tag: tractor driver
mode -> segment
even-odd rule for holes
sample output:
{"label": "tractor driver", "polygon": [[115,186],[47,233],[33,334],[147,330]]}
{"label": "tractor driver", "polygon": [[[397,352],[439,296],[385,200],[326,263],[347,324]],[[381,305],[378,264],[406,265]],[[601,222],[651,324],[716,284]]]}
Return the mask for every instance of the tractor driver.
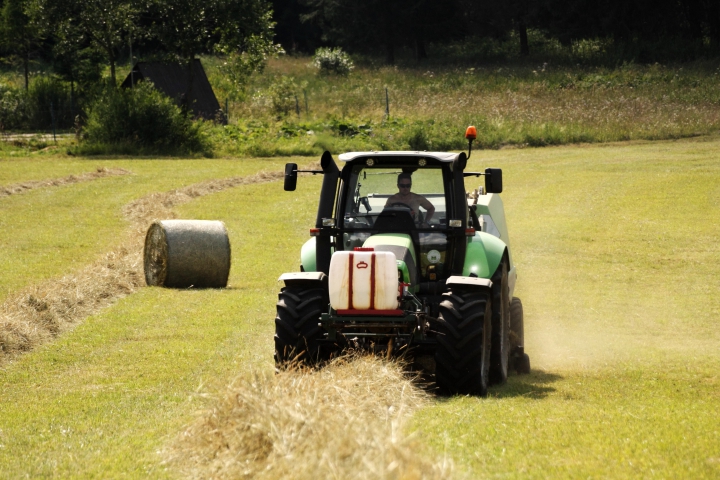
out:
{"label": "tractor driver", "polygon": [[385,206],[388,207],[394,204],[403,204],[410,207],[413,218],[417,219],[417,215],[420,207],[426,210],[426,214],[422,226],[427,226],[435,211],[434,205],[423,196],[410,191],[412,184],[412,178],[410,173],[402,173],[398,175],[397,184],[399,192],[391,196],[387,201]]}

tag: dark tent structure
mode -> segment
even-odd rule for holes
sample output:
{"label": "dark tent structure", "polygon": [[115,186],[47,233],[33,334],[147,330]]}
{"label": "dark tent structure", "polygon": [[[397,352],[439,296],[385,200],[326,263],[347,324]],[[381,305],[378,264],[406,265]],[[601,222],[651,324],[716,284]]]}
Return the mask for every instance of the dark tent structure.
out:
{"label": "dark tent structure", "polygon": [[[188,90],[188,68],[178,63],[150,62],[138,62],[121,85],[122,88],[131,88],[134,84],[147,80],[151,81],[157,90],[162,92],[174,100],[178,106],[182,106]],[[188,106],[196,118],[203,118],[207,120],[221,120],[225,124],[225,116],[222,111],[199,59],[194,59],[193,63],[192,76],[193,74],[192,89]]]}

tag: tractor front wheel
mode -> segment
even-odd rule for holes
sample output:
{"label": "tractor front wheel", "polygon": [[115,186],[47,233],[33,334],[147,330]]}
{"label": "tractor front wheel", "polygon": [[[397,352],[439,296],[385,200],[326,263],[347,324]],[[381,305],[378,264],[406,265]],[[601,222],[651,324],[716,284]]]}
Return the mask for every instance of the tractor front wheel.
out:
{"label": "tractor front wheel", "polygon": [[486,397],[489,377],[491,324],[491,303],[489,294],[476,291],[456,291],[443,294],[443,299],[440,304],[440,313],[437,325],[437,347],[435,355],[436,367],[436,383],[441,393],[448,394],[474,394]]}
{"label": "tractor front wheel", "polygon": [[316,287],[312,288],[284,287],[279,294],[279,300],[277,304],[276,331],[274,338],[275,344],[275,362],[277,367],[281,368],[293,362],[306,365],[316,364],[320,359],[320,341],[323,337],[321,329],[318,324],[322,311],[328,306],[328,298],[327,293],[324,289]]}

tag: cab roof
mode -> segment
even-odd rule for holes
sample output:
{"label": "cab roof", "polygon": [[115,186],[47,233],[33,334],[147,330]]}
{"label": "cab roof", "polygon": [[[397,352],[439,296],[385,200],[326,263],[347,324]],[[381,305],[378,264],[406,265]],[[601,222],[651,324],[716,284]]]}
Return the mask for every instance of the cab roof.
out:
{"label": "cab roof", "polygon": [[373,151],[369,152],[348,152],[339,155],[339,161],[348,162],[364,158],[394,158],[399,159],[398,157],[409,160],[414,158],[418,159],[422,158],[429,159],[434,159],[446,163],[451,163],[460,155],[459,153],[445,152],[408,151]]}

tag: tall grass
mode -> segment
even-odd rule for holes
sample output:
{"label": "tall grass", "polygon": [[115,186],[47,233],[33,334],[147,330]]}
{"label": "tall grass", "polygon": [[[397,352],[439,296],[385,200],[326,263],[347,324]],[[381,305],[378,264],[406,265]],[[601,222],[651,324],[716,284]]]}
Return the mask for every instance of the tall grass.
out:
{"label": "tall grass", "polygon": [[[259,156],[317,154],[323,150],[398,149],[440,150],[464,148],[462,134],[466,125],[473,124],[478,128],[478,143],[481,148],[540,146],[587,142],[682,138],[713,133],[720,128],[720,62],[714,60],[676,66],[624,64],[616,68],[542,63],[488,64],[481,61],[428,66],[378,67],[368,63],[359,65],[349,77],[318,76],[307,57],[287,57],[271,61],[264,73],[254,78],[240,97],[220,78],[215,59],[205,59],[205,65],[219,98],[242,98],[230,106],[231,125],[216,128],[213,134],[216,150],[227,153],[241,153]],[[289,108],[280,114],[274,107],[279,83],[285,87],[284,93],[299,109]],[[390,116],[386,115],[386,87],[388,95]],[[289,84],[295,86],[291,93],[286,92]]]}

